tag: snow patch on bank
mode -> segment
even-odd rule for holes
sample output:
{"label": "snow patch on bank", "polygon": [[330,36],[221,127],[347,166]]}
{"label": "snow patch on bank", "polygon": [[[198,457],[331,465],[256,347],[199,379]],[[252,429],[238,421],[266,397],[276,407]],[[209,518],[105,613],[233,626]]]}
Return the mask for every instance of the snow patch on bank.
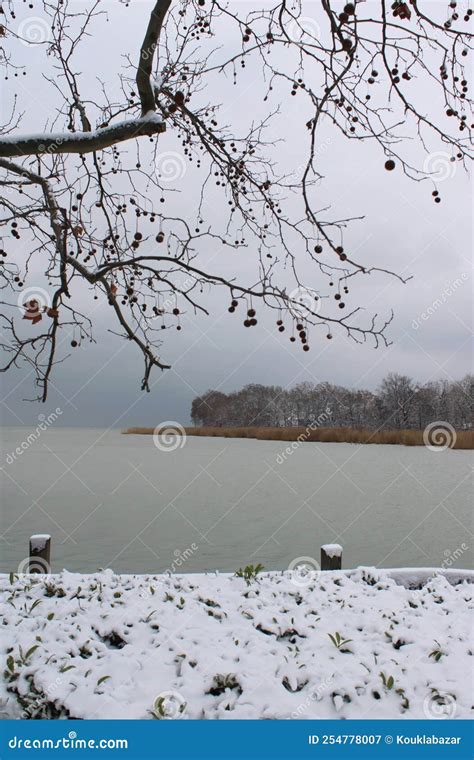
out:
{"label": "snow patch on bank", "polygon": [[[0,691],[0,713],[5,717],[133,718],[264,719],[363,718],[468,718],[471,714],[472,645],[470,641],[473,585],[465,579],[460,582],[432,572],[420,588],[407,588],[390,575],[396,572],[363,567],[353,571],[333,571],[310,576],[305,586],[288,571],[263,573],[249,583],[231,575],[116,575],[110,570],[91,575],[64,572],[49,576],[0,576],[0,597],[4,611],[1,651],[3,679]],[[412,583],[418,570],[405,571]]]}

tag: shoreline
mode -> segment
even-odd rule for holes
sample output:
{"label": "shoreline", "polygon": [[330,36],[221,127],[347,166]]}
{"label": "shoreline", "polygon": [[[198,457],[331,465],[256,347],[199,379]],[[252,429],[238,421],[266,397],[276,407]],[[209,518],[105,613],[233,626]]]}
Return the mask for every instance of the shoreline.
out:
{"label": "shoreline", "polygon": [[215,437],[290,442],[297,445],[304,442],[372,444],[415,446],[425,446],[463,450],[474,450],[474,430],[456,431],[440,424],[427,433],[428,427],[424,430],[373,430],[361,428],[317,428],[297,426],[291,427],[184,427],[177,423],[167,423],[166,428],[130,427],[120,432],[124,435],[184,435],[192,437]]}

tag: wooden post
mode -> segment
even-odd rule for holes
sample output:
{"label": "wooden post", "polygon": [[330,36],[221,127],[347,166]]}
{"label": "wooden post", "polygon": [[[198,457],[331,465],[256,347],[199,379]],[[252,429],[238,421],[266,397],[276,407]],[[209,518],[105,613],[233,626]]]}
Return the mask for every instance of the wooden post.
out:
{"label": "wooden post", "polygon": [[338,544],[326,544],[321,547],[321,570],[340,570],[342,567],[342,547]]}
{"label": "wooden post", "polygon": [[29,572],[34,573],[49,574],[51,571],[51,536],[47,534],[37,534],[30,537],[29,546]]}

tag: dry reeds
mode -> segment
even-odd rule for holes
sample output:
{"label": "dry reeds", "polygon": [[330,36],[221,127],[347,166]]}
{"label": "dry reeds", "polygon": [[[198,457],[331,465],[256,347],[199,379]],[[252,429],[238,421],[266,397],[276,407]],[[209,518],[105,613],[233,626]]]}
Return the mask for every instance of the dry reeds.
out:
{"label": "dry reeds", "polygon": [[[291,427],[193,427],[185,428],[185,432],[189,436],[236,438],[282,441],[320,442],[331,442],[365,444],[387,444],[411,446],[425,446],[423,430],[383,430],[377,431],[361,428],[335,427],[331,428]],[[456,432],[453,449],[474,449],[474,430]],[[155,428],[142,428],[136,427],[121,431],[126,434],[152,435]]]}

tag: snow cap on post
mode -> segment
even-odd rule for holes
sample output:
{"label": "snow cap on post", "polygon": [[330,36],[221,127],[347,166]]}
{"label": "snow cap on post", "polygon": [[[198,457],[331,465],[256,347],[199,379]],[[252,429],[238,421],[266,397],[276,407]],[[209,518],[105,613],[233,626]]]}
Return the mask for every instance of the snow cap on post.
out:
{"label": "snow cap on post", "polygon": [[343,549],[341,545],[337,544],[326,544],[321,547],[321,570],[340,570],[342,566],[342,553]]}

